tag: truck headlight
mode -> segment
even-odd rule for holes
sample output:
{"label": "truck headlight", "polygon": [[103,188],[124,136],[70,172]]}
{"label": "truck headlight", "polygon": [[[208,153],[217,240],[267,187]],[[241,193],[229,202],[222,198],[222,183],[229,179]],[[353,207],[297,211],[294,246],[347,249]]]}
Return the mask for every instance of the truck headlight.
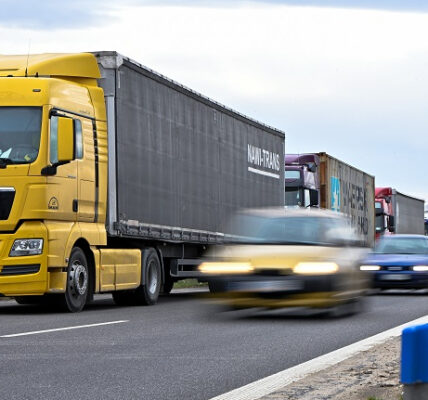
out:
{"label": "truck headlight", "polygon": [[322,274],[332,274],[337,272],[339,268],[337,264],[333,262],[300,262],[293,268],[293,272],[297,274],[311,274],[315,275]]}
{"label": "truck headlight", "polygon": [[246,262],[203,262],[198,268],[200,272],[208,274],[243,274],[253,272],[254,268],[250,263]]}
{"label": "truck headlight", "polygon": [[14,242],[9,255],[12,257],[17,256],[38,255],[42,253],[43,247],[43,239],[16,239]]}

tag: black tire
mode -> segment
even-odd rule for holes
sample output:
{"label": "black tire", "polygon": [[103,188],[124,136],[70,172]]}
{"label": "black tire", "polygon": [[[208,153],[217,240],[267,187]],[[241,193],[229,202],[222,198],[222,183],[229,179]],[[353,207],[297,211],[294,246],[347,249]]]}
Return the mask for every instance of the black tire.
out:
{"label": "black tire", "polygon": [[76,246],[72,251],[70,255],[67,271],[67,279],[66,292],[61,296],[62,300],[62,304],[65,309],[70,312],[81,312],[91,297],[90,294],[91,286],[89,269],[86,257],[82,249]]}
{"label": "black tire", "polygon": [[157,253],[154,248],[144,249],[142,256],[142,282],[146,282],[140,285],[135,291],[135,305],[154,305],[158,300],[162,284],[161,275],[161,265]]}

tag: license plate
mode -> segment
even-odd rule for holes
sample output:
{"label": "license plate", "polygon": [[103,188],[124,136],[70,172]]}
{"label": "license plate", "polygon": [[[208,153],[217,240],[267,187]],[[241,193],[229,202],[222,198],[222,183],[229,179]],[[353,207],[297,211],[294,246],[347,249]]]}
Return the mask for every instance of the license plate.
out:
{"label": "license plate", "polygon": [[411,279],[411,276],[407,274],[383,274],[379,276],[379,279],[384,280],[392,280],[396,281],[409,280]]}
{"label": "license plate", "polygon": [[302,289],[302,282],[295,280],[281,280],[277,281],[271,280],[266,280],[264,281],[233,282],[230,285],[230,289],[234,291],[240,291],[263,292],[288,291],[294,291]]}

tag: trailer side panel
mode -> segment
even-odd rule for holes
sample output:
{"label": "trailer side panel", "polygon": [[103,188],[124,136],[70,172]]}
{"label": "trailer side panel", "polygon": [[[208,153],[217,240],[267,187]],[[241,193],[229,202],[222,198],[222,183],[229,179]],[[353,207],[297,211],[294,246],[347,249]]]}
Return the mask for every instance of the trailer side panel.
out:
{"label": "trailer side panel", "polygon": [[324,153],[319,154],[322,166],[321,181],[322,192],[325,197],[322,204],[325,208],[344,213],[350,217],[352,222],[357,228],[360,234],[363,235],[366,245],[373,247],[375,238],[375,217],[374,202],[375,190],[374,177],[343,162]]}
{"label": "trailer side panel", "polygon": [[[115,188],[117,201],[116,212],[109,212],[109,235],[118,234],[187,242],[217,241],[222,234],[221,227],[228,215],[239,208],[284,205],[284,177],[282,163],[284,156],[284,134],[280,132],[249,119],[180,86],[128,60],[116,61],[115,74],[115,130],[114,139],[116,155],[110,154],[110,160],[115,160],[115,182],[109,179],[110,189]],[[101,68],[104,77],[112,78],[111,68]],[[114,61],[104,57],[102,65],[115,65]],[[106,89],[109,82],[101,82]]]}

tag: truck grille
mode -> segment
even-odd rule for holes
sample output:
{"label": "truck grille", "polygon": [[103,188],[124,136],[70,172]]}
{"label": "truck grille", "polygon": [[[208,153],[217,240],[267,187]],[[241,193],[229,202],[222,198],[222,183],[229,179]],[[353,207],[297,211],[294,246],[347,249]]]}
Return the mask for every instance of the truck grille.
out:
{"label": "truck grille", "polygon": [[15,195],[15,189],[12,187],[0,187],[0,220],[7,220],[9,217],[10,212],[12,207]]}
{"label": "truck grille", "polygon": [[3,266],[3,267],[0,271],[0,276],[5,275],[18,275],[29,274],[38,273],[40,269],[40,264],[32,264],[28,265],[11,265]]}

